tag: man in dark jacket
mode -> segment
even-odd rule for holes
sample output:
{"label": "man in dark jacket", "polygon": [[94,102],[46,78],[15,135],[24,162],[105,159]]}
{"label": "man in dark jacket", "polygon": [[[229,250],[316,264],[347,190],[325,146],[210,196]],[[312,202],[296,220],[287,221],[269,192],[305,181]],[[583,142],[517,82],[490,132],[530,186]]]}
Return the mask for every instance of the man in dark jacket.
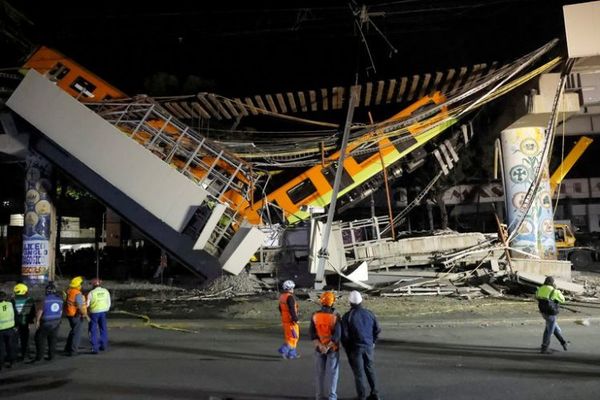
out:
{"label": "man in dark jacket", "polygon": [[[370,311],[362,307],[362,297],[358,291],[352,291],[349,296],[349,300],[351,308],[342,318],[342,344],[345,349],[354,375],[356,388],[358,399],[379,400],[374,364],[374,350],[375,344],[381,331],[375,315]],[[367,392],[364,380],[365,374],[370,387],[370,394],[367,398]]]}
{"label": "man in dark jacket", "polygon": [[35,323],[36,331],[35,335],[36,351],[36,357],[34,361],[40,361],[44,355],[46,340],[48,345],[48,360],[54,359],[55,350],[63,309],[63,299],[58,294],[55,286],[53,282],[49,282],[46,287],[44,300],[39,301],[36,305],[36,314]]}

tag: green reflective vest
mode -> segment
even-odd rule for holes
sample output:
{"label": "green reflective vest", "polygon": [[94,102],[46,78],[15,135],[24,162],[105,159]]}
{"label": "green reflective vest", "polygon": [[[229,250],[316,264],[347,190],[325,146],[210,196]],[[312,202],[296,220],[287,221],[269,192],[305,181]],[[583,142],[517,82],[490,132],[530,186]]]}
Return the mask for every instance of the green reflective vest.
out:
{"label": "green reflective vest", "polygon": [[15,325],[15,318],[13,304],[8,301],[2,301],[0,304],[0,330],[3,330],[13,328]]}
{"label": "green reflective vest", "polygon": [[[535,295],[537,299],[550,300],[556,301],[559,303],[564,303],[565,299],[562,293],[557,289],[552,286],[548,285],[541,285],[537,290]],[[550,299],[550,294],[552,296]]]}
{"label": "green reflective vest", "polygon": [[20,295],[16,295],[14,301],[17,314],[16,322],[20,325],[25,325],[32,322],[32,310],[34,306],[34,301],[32,297]]}
{"label": "green reflective vest", "polygon": [[96,313],[105,312],[109,310],[110,306],[110,294],[108,290],[102,287],[98,287],[89,292],[88,296],[91,296],[90,302],[88,310],[91,313]]}

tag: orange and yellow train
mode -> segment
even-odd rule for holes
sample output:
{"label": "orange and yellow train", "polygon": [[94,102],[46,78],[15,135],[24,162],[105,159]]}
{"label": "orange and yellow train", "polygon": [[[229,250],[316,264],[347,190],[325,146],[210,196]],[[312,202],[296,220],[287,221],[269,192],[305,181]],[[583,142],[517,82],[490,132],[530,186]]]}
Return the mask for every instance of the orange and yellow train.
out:
{"label": "orange and yellow train", "polygon": [[[356,188],[389,166],[399,161],[455,123],[456,119],[449,116],[446,108],[442,106],[435,115],[420,122],[408,126],[408,133],[393,141],[379,130],[375,130],[349,143],[347,150],[348,155],[344,160],[339,197]],[[272,192],[268,196],[253,203],[246,200],[242,194],[232,190],[227,191],[220,200],[235,205],[239,214],[246,218],[252,224],[262,224],[263,214],[271,205],[290,224],[309,218],[308,206],[324,207],[330,204],[333,191],[333,184],[340,153],[339,151],[326,158],[324,165],[313,166]],[[67,57],[52,49],[41,47],[31,55],[25,64],[24,68],[32,68],[47,76],[63,89],[76,98],[84,96],[86,102],[103,101],[128,97],[125,94]],[[439,91],[422,98],[390,118],[385,122],[399,122],[413,116],[425,107],[439,105],[445,103],[445,98]],[[354,156],[350,153],[366,142],[376,142],[376,149],[368,154]],[[237,173],[235,178],[239,183],[238,187],[251,188],[251,183],[243,174]],[[150,121],[156,125],[166,125],[162,131],[174,135],[179,131],[169,128],[167,121]],[[199,167],[190,171],[197,179],[201,179],[207,172]],[[182,168],[185,163],[175,157],[171,162],[175,167]],[[145,139],[142,131],[133,138],[143,143]],[[225,172],[231,174],[236,173],[234,170]],[[210,160],[204,160],[211,166]]]}

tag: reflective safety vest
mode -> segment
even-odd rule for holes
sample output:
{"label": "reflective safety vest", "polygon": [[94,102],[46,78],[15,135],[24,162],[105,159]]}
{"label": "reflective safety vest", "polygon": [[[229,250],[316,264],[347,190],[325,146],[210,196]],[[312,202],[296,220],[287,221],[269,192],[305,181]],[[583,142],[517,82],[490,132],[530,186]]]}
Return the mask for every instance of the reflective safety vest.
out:
{"label": "reflective safety vest", "polygon": [[[279,308],[281,312],[282,323],[292,323],[294,322],[291,315],[287,301],[290,296],[293,296],[290,292],[285,292],[280,295],[279,301]],[[295,310],[297,316],[298,314],[298,305],[296,301],[295,306]]]}
{"label": "reflective safety vest", "polygon": [[556,301],[559,303],[564,303],[565,301],[564,295],[561,292],[550,285],[541,285],[537,290],[535,295],[538,300],[551,300]]}
{"label": "reflective safety vest", "polygon": [[57,295],[53,294],[49,294],[44,298],[43,311],[41,319],[42,321],[46,322],[58,320],[61,318],[63,310],[63,300]]}
{"label": "reflective safety vest", "polygon": [[67,290],[66,303],[67,303],[66,310],[66,317],[73,317],[79,314],[79,308],[76,303],[76,299],[77,295],[81,294],[81,290],[76,288],[70,288]]}
{"label": "reflective safety vest", "polygon": [[13,305],[10,301],[2,301],[0,304],[0,330],[4,330],[12,328],[15,326],[15,317]]}
{"label": "reflective safety vest", "polygon": [[34,299],[28,296],[16,295],[14,301],[17,314],[16,320],[19,325],[24,325],[29,322],[27,320],[30,314],[34,304]]}
{"label": "reflective safety vest", "polygon": [[332,337],[335,331],[335,328],[338,318],[336,314],[319,311],[313,314],[312,319],[317,335],[321,344],[332,347],[334,351],[338,351],[338,345],[332,342]]}
{"label": "reflective safety vest", "polygon": [[108,290],[102,287],[98,287],[89,292],[88,296],[90,296],[90,303],[88,309],[89,313],[96,313],[107,312],[110,307],[110,294]]}

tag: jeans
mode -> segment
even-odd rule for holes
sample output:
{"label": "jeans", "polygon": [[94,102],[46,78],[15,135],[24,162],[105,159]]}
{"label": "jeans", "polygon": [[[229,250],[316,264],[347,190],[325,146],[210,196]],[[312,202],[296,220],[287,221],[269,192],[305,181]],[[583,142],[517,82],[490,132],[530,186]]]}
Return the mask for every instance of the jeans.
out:
{"label": "jeans", "polygon": [[367,391],[364,379],[365,374],[370,387],[370,397],[377,398],[378,392],[376,385],[376,378],[374,366],[374,350],[372,347],[368,348],[364,347],[355,347],[357,348],[347,349],[347,353],[350,365],[354,375],[356,389],[357,395],[359,399],[367,399]]}
{"label": "jeans", "polygon": [[314,353],[315,370],[316,392],[316,400],[320,400],[324,398],[330,400],[337,400],[337,387],[339,375],[339,362],[340,356],[339,351],[329,351],[326,355],[316,351]]}
{"label": "jeans", "polygon": [[60,320],[55,320],[57,321],[42,322],[40,326],[37,330],[35,334],[36,354],[36,360],[41,360],[45,351],[45,346],[47,341],[48,347],[48,358],[50,361],[54,357],[59,328],[60,324]]}
{"label": "jeans", "polygon": [[77,355],[81,337],[81,329],[83,321],[83,318],[79,316],[75,316],[73,317],[67,317],[71,329],[70,329],[64,351],[70,355]]}
{"label": "jeans", "polygon": [[[107,323],[106,312],[102,312],[98,313],[90,313],[90,320],[88,326],[88,330],[91,347],[93,352],[97,352],[100,350],[106,350],[108,347],[108,340]],[[98,330],[99,334],[100,338],[98,338]]]}
{"label": "jeans", "polygon": [[561,344],[566,343],[562,335],[562,331],[557,322],[557,315],[552,315],[542,314],[542,316],[546,322],[545,330],[543,334],[542,349],[546,349],[549,347],[551,338],[553,334],[558,339]]}

